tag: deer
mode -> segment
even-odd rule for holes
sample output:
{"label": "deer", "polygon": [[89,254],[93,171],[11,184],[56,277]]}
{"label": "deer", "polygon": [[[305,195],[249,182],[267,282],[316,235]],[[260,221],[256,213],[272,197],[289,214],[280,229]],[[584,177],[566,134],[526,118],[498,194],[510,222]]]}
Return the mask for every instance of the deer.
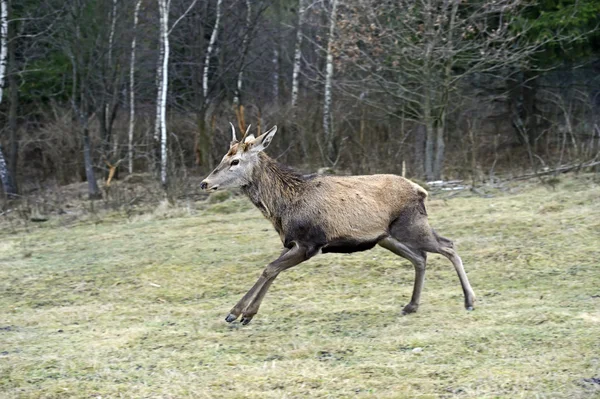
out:
{"label": "deer", "polygon": [[240,140],[236,138],[235,128],[231,123],[232,139],[228,150],[219,164],[200,184],[201,189],[211,192],[224,189],[239,188],[273,225],[284,247],[279,257],[267,265],[256,282],[230,311],[225,319],[229,324],[239,318],[242,325],[247,325],[257,313],[263,299],[275,279],[280,273],[320,254],[333,253],[350,253],[369,250],[378,245],[411,262],[416,270],[411,300],[402,310],[402,316],[418,311],[426,269],[427,253],[437,253],[447,258],[453,265],[460,281],[464,296],[464,306],[469,311],[474,309],[475,295],[452,241],[439,235],[430,227],[425,203],[428,193],[423,187],[399,175],[383,174],[355,176],[305,175],[271,158],[263,151],[268,147],[277,131],[277,125],[257,137],[249,133],[250,125]]}

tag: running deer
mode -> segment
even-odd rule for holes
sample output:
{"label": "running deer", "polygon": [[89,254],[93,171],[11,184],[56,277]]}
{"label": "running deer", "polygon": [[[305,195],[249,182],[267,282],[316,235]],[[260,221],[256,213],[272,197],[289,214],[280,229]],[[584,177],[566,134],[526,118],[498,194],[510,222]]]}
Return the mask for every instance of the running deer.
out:
{"label": "running deer", "polygon": [[248,134],[248,129],[241,140],[237,140],[235,129],[232,124],[232,140],[228,151],[218,166],[201,184],[201,188],[210,191],[239,187],[272,224],[279,235],[284,247],[280,256],[266,267],[254,285],[231,310],[225,320],[230,323],[240,316],[242,325],[248,324],[256,314],[262,301],[270,286],[279,273],[303,262],[320,253],[348,253],[369,250],[377,244],[412,262],[416,273],[411,301],[403,308],[402,314],[417,312],[425,275],[427,252],[442,254],[452,262],[462,285],[466,310],[472,310],[475,298],[460,257],[455,250],[452,241],[439,235],[429,226],[425,204],[427,193],[422,187],[402,177],[393,175],[343,176],[303,175],[275,161],[263,152],[269,145],[277,130],[276,126],[258,137]]}

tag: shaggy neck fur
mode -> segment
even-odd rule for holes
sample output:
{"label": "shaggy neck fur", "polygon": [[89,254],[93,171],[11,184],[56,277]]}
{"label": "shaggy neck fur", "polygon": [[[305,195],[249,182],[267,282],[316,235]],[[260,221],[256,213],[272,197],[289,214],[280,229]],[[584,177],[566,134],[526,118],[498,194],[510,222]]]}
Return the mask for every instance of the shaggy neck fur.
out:
{"label": "shaggy neck fur", "polygon": [[305,179],[301,174],[294,170],[278,163],[262,152],[259,155],[259,160],[253,171],[252,180],[248,185],[242,187],[243,191],[250,199],[269,219],[280,218],[286,208],[286,204],[291,202],[298,192],[302,190],[305,184]]}

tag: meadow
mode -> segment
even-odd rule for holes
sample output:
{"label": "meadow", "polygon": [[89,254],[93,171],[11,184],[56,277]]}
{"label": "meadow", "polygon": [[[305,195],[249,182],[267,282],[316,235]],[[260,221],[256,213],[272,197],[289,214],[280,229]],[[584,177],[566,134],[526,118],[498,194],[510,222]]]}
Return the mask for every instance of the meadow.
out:
{"label": "meadow", "polygon": [[198,203],[191,207],[125,217],[117,213],[86,221],[66,222],[60,219],[0,232],[0,397],[7,398],[445,398],[600,398],[600,178],[594,174],[564,176],[552,189],[535,182],[510,184],[478,194],[469,192],[433,194],[428,202],[430,222],[440,234],[454,239],[477,297],[475,311],[465,312],[460,284],[451,263],[439,255],[430,255],[421,305],[418,313],[402,317],[401,310],[410,297],[414,275],[412,264],[379,247],[362,253],[321,255],[278,276],[258,313],[248,326],[223,321],[230,309],[252,285],[266,264],[277,257],[282,245],[269,223],[243,198]]}

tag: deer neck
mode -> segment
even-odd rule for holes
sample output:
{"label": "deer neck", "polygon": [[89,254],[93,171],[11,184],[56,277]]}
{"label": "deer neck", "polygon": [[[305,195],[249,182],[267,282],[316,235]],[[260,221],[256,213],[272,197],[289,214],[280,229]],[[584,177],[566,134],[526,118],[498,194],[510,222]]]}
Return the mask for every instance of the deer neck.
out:
{"label": "deer neck", "polygon": [[285,166],[280,164],[263,153],[259,153],[259,163],[255,166],[251,181],[247,185],[243,186],[243,191],[250,199],[263,213],[268,218],[273,220],[280,218],[291,202],[303,188],[305,180],[301,174]]}

